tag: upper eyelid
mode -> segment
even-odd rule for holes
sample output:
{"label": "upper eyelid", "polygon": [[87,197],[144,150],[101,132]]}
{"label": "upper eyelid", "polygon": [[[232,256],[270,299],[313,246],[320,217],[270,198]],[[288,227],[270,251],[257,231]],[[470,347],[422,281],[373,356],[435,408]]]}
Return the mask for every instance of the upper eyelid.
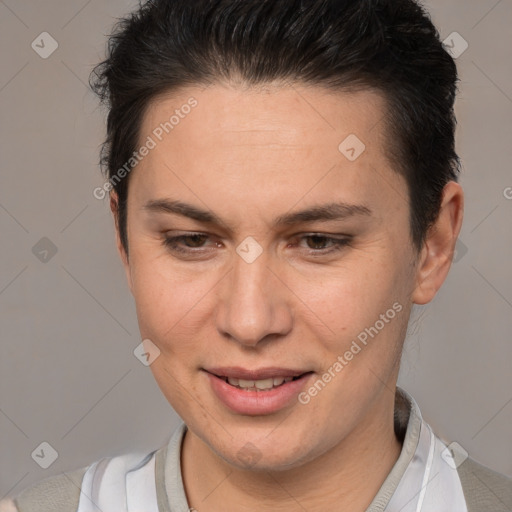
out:
{"label": "upper eyelid", "polygon": [[[323,238],[329,241],[347,242],[354,237],[351,235],[343,234],[335,235],[327,234],[319,232],[306,232],[304,233],[300,233],[291,237],[294,238],[303,239],[313,237]],[[199,232],[185,232],[175,235],[165,235],[164,241],[168,242],[173,241],[178,241],[184,238],[196,236],[205,236],[212,241],[212,237],[209,233]],[[194,249],[199,250],[204,247],[188,247],[192,250]]]}

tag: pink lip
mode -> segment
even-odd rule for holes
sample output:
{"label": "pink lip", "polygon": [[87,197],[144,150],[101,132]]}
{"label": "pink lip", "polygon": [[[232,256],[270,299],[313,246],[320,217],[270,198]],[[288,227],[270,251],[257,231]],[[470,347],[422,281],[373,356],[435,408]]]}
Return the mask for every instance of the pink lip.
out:
{"label": "pink lip", "polygon": [[[299,371],[271,368],[253,371],[236,368],[222,369],[215,369],[215,374],[209,370],[205,372],[214,393],[221,402],[227,407],[238,414],[253,415],[266,415],[274,413],[288,405],[302,391],[313,372],[304,373]],[[258,380],[273,377],[281,376],[285,377],[302,375],[296,379],[269,390],[263,391],[248,391],[231,385],[217,375],[250,380]]]}

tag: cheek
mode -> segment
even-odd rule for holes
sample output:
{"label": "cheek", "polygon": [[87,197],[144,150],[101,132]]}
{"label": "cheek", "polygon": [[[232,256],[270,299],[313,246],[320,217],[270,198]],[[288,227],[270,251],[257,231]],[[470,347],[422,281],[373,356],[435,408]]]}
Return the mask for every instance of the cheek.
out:
{"label": "cheek", "polygon": [[136,304],[137,315],[142,336],[149,338],[163,350],[167,342],[173,338],[180,329],[190,321],[201,307],[201,299],[204,294],[204,287],[200,286],[188,274],[175,270],[166,257],[150,258],[146,255],[140,255],[134,252],[131,264],[132,284],[132,290]]}
{"label": "cheek", "polygon": [[379,254],[376,250],[370,255],[369,251],[361,251],[353,254],[340,266],[318,275],[318,280],[304,274],[289,275],[290,287],[303,303],[302,309],[307,318],[311,318],[310,326],[319,325],[317,334],[319,339],[334,340],[342,340],[351,339],[366,327],[372,325],[398,301],[403,307],[407,299],[406,290],[409,277],[405,275],[396,258],[388,257],[385,250]]}

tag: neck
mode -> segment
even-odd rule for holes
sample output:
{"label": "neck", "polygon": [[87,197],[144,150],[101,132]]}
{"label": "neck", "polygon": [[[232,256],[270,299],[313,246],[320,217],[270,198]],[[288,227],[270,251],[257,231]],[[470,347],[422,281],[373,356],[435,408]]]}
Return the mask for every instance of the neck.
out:
{"label": "neck", "polygon": [[190,431],[186,433],[182,450],[182,474],[189,506],[200,512],[268,510],[283,512],[302,510],[315,511],[338,510],[365,511],[375,496],[400,455],[401,444],[395,436],[393,419],[394,399],[389,392],[385,395],[351,433],[332,449],[300,467],[285,471],[260,471],[240,470],[227,463],[216,454],[199,438]]}

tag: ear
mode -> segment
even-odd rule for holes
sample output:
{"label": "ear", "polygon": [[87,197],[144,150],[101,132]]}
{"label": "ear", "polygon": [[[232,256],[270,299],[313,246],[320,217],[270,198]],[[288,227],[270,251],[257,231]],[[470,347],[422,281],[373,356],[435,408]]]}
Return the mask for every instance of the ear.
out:
{"label": "ear", "polygon": [[121,241],[119,225],[119,209],[118,196],[115,191],[110,191],[110,208],[114,218],[116,235],[116,242],[117,250],[120,256],[123,265],[130,290],[132,290],[132,281],[131,276],[129,259],[125,249]]}
{"label": "ear", "polygon": [[451,265],[457,240],[462,224],[464,204],[464,196],[461,186],[454,181],[450,181],[444,187],[439,215],[434,225],[430,228],[425,242],[421,250],[416,272],[416,286],[412,296],[413,302],[417,304],[426,304],[432,300],[445,280]]}

